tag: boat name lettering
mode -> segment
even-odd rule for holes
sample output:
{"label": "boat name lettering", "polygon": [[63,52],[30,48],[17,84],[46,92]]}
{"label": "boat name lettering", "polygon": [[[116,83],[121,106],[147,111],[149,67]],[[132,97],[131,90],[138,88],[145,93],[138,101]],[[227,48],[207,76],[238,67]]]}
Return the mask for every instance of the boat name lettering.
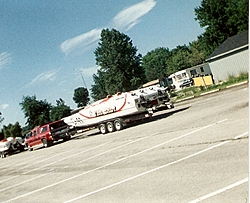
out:
{"label": "boat name lettering", "polygon": [[121,97],[116,98],[116,100],[124,99],[126,97],[123,96]]}
{"label": "boat name lettering", "polygon": [[116,107],[115,106],[111,106],[109,107],[108,107],[101,109],[96,110],[95,113],[96,116],[100,116],[105,115],[110,113],[114,113],[116,111]]}
{"label": "boat name lettering", "polygon": [[84,123],[82,119],[78,117],[75,117],[73,118],[70,119],[75,123],[73,124],[77,125],[77,123]]}

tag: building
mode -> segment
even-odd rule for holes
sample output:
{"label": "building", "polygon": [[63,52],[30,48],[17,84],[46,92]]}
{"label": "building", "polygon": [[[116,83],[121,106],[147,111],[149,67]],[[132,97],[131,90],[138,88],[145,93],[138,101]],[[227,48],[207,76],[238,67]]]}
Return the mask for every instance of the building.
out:
{"label": "building", "polygon": [[211,71],[208,63],[204,63],[202,64],[188,68],[187,69],[176,72],[168,77],[172,78],[174,87],[175,85],[176,90],[178,90],[182,89],[182,85],[185,83],[189,84],[189,80],[192,78],[194,87],[195,86],[201,86],[212,85],[213,83],[213,81],[211,75]]}
{"label": "building", "polygon": [[219,83],[218,82],[227,80],[230,76],[238,76],[242,73],[248,73],[249,71],[249,62],[248,39],[248,30],[237,35],[230,37],[223,42],[206,60],[209,64],[213,77],[215,83]]}

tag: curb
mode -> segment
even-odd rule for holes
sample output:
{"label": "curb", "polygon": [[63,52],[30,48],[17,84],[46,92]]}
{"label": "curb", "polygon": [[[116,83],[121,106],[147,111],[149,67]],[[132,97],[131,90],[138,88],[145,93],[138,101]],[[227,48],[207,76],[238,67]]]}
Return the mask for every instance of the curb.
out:
{"label": "curb", "polygon": [[177,100],[173,103],[176,103],[187,100],[194,98],[196,96],[191,96],[189,97],[188,97],[178,100]]}
{"label": "curb", "polygon": [[234,84],[226,87],[227,88],[229,88],[241,85],[248,83],[248,81],[244,81],[244,82]]}
{"label": "curb", "polygon": [[212,93],[220,91],[220,89],[216,89],[214,90],[200,94],[200,96],[206,95]]}
{"label": "curb", "polygon": [[[245,84],[249,83],[247,82],[249,81],[245,81],[243,82],[237,83],[226,87],[226,89],[238,86]],[[200,95],[197,97],[202,96],[216,92],[220,91],[222,89],[216,89],[214,90],[200,94]],[[189,96],[191,97],[187,97],[179,100],[174,101],[174,103],[176,103],[188,100],[193,98],[196,96]]]}

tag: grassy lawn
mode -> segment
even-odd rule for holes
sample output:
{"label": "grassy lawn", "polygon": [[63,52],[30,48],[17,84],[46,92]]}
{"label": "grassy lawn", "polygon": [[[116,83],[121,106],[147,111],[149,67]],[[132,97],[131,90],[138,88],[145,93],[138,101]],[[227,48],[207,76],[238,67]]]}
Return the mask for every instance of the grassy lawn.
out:
{"label": "grassy lawn", "polygon": [[190,97],[196,97],[207,92],[218,90],[222,90],[228,87],[229,86],[243,82],[248,81],[248,73],[244,73],[237,77],[230,76],[226,81],[216,84],[205,87],[206,86],[194,87],[196,86],[191,87],[187,87],[179,91],[175,91],[170,93],[173,102]]}

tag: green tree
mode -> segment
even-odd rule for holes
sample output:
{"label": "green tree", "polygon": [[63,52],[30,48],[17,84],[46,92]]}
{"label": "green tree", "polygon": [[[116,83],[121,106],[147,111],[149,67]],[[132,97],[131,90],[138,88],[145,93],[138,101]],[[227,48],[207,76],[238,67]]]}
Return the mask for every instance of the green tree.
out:
{"label": "green tree", "polygon": [[3,131],[5,138],[10,137],[18,137],[22,136],[22,129],[19,123],[20,122],[16,122],[13,126],[13,124],[10,124],[7,126],[4,125],[3,127]]}
{"label": "green tree", "polygon": [[11,132],[11,130],[12,124],[10,124],[7,126],[3,125],[3,129],[2,130],[4,134],[4,136],[5,138],[10,137],[12,137]]}
{"label": "green tree", "polygon": [[12,125],[11,132],[14,137],[18,137],[19,135],[19,138],[22,134],[22,129],[20,124],[18,123],[20,122],[16,122],[13,126]]}
{"label": "green tree", "polygon": [[145,72],[146,77],[148,81],[150,81],[164,77],[168,72],[167,71],[167,62],[169,59],[171,55],[171,54],[168,48],[164,48],[162,47],[160,48],[156,48],[156,49],[149,52],[142,58],[142,66]]}
{"label": "green tree", "polygon": [[[248,30],[249,26],[248,27],[249,21],[249,1],[247,0],[239,0],[241,1],[237,1],[237,11],[233,10],[234,14],[234,20],[236,22],[229,22],[232,23],[237,23],[237,28],[239,33],[240,32]],[[231,8],[233,8],[232,6]]]}
{"label": "green tree", "polygon": [[192,66],[198,65],[204,62],[205,60],[206,54],[203,48],[201,42],[200,44],[198,40],[196,41],[192,41],[194,42],[189,43],[190,51],[188,59],[189,57],[189,64]]}
{"label": "green tree", "polygon": [[105,72],[100,71],[102,70],[97,70],[97,74],[93,74],[93,78],[94,84],[92,86],[91,91],[91,95],[94,100],[94,101],[99,100],[105,98],[108,94],[105,89],[105,85],[104,87],[105,82],[104,78],[105,76]]}
{"label": "green tree", "polygon": [[82,87],[78,87],[78,88],[74,90],[74,94],[73,99],[74,101],[77,105],[77,107],[86,106],[90,100],[88,90],[86,88]]}
{"label": "green tree", "polygon": [[202,0],[201,5],[195,9],[196,20],[199,22],[200,26],[205,28],[205,32],[199,37],[200,42],[204,44],[203,46],[206,50],[206,54],[209,54],[225,40],[229,37],[237,34],[243,31],[248,29],[248,18],[249,13],[248,10],[249,6],[248,0]]}
{"label": "green tree", "polygon": [[178,71],[191,67],[190,59],[190,55],[191,53],[190,48],[186,45],[181,45],[183,46],[178,45],[178,46],[170,51],[171,55],[167,62],[167,71],[168,75],[173,73],[177,71]]}
{"label": "green tree", "polygon": [[[99,45],[94,52],[96,59],[96,64],[100,66],[100,70],[102,73],[102,79],[105,90],[108,94],[112,95],[118,92],[130,91],[130,90],[138,88],[145,80],[145,75],[143,70],[141,66],[141,55],[137,53],[137,48],[133,44],[131,39],[126,35],[114,29],[111,30],[107,29],[103,29],[101,33],[101,38],[98,44]],[[96,89],[101,89],[100,87]]]}
{"label": "green tree", "polygon": [[69,106],[66,105],[64,100],[60,98],[59,100],[56,100],[56,106],[52,106],[50,113],[50,117],[51,121],[54,121],[59,120],[70,115],[71,110]]}
{"label": "green tree", "polygon": [[28,124],[30,129],[42,124],[50,121],[50,116],[51,104],[46,101],[47,100],[41,101],[43,100],[37,100],[35,95],[33,96],[28,96],[24,97],[23,95],[23,99],[21,103],[20,104],[22,110],[24,113],[26,119],[27,117],[27,121],[26,124]]}

